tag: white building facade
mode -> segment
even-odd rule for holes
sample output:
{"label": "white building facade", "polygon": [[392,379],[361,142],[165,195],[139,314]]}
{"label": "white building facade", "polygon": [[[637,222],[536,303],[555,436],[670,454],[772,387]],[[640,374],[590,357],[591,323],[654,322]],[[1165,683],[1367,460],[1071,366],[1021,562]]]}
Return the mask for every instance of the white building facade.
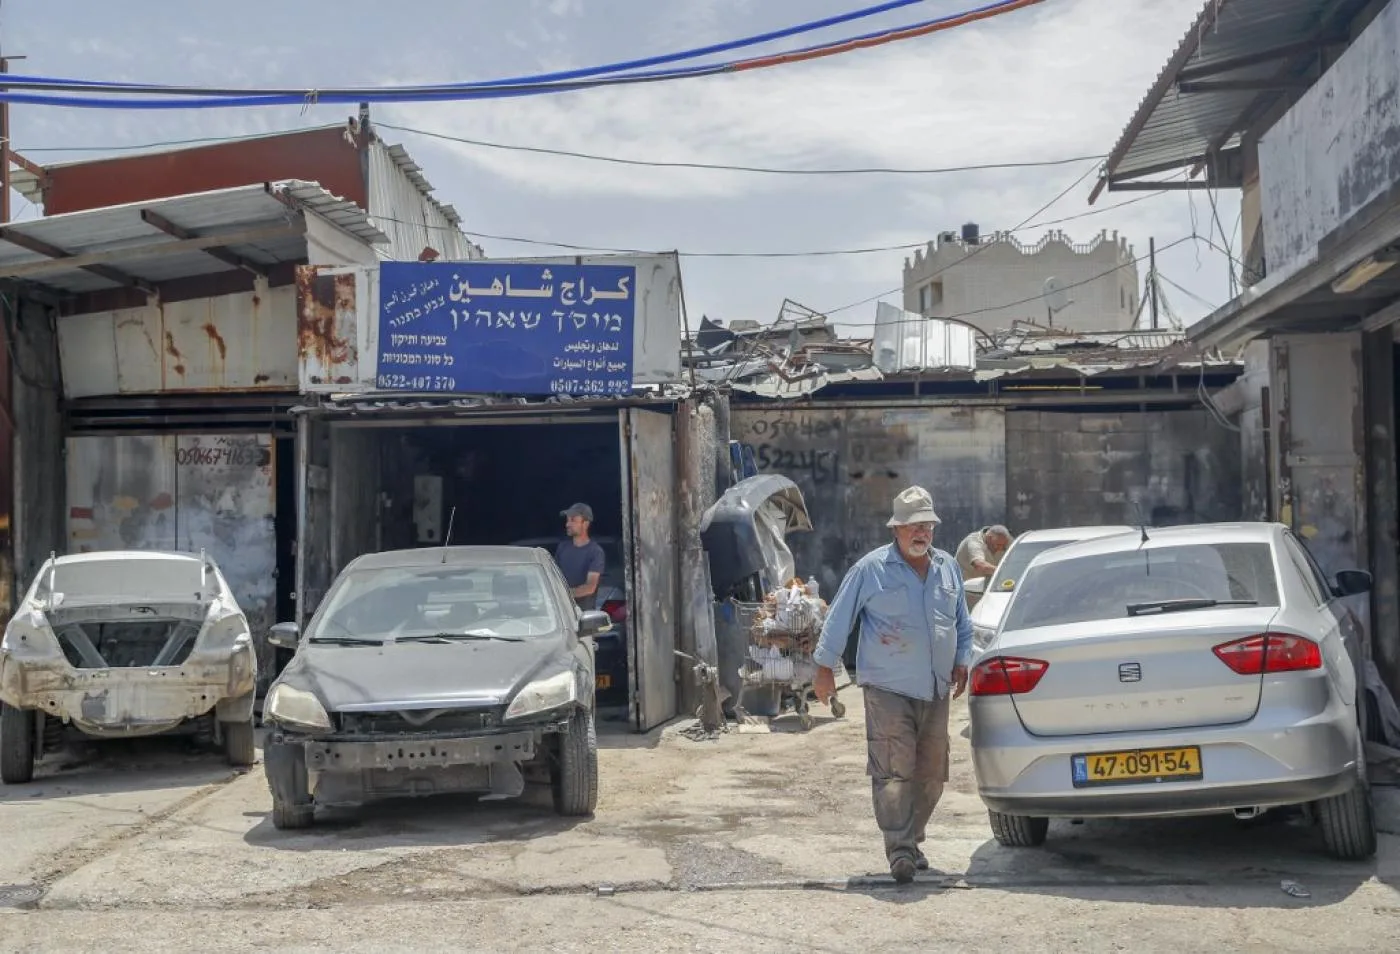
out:
{"label": "white building facade", "polygon": [[[989,334],[1010,329],[1016,321],[1027,321],[1073,331],[1126,330],[1132,328],[1140,305],[1139,274],[1132,248],[1117,232],[1102,232],[1087,244],[1075,244],[1063,231],[1050,231],[1035,245],[1024,245],[1009,233],[978,234],[976,225],[967,225],[960,233],[946,232],[904,262],[903,285],[904,309],[927,317],[959,319]],[[1047,295],[1047,288],[1061,288],[1061,292]]]}

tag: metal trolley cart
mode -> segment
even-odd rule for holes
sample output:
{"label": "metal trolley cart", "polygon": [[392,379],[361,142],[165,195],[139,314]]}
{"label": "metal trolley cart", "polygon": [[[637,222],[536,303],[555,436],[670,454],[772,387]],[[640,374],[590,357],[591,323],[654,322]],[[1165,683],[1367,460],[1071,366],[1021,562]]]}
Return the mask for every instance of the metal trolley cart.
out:
{"label": "metal trolley cart", "polygon": [[[809,701],[817,667],[812,657],[818,641],[827,606],[817,597],[814,583],[805,584],[796,579],[767,596],[754,616],[750,631],[747,655],[740,668],[740,689],[734,707],[738,716],[744,719],[743,698],[751,689],[777,694],[779,701],[775,715],[781,715],[790,707],[798,716],[803,730],[810,729],[814,723]],[[845,705],[834,695],[830,701],[830,711],[836,719],[845,716]]]}

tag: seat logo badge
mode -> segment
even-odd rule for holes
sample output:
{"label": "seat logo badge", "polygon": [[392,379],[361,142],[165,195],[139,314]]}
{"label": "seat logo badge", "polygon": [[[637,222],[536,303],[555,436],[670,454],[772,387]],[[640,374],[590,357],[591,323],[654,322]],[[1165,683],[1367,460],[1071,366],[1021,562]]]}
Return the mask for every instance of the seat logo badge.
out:
{"label": "seat logo badge", "polygon": [[1120,664],[1118,668],[1118,675],[1120,682],[1127,683],[1133,683],[1140,682],[1142,678],[1142,669],[1140,663],[1134,662]]}

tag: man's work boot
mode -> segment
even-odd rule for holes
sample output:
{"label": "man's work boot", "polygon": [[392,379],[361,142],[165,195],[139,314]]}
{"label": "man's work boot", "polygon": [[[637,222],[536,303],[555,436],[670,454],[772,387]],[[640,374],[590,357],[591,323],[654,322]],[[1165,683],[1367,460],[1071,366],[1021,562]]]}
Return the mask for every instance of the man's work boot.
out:
{"label": "man's work boot", "polygon": [[916,854],[914,862],[915,868],[920,871],[925,871],[929,869],[929,862],[927,858],[921,850],[916,850]]}
{"label": "man's work boot", "polygon": [[909,884],[914,880],[916,868],[914,859],[904,855],[900,855],[891,862],[890,870],[895,883],[902,885]]}

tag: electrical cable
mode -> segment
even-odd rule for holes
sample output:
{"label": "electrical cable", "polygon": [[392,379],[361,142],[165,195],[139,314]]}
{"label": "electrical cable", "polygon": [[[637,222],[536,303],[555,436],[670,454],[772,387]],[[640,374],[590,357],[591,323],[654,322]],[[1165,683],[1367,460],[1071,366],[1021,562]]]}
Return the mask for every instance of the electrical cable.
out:
{"label": "electrical cable", "polygon": [[[1027,227],[1027,224],[1056,204],[1100,168],[1097,162],[1061,192],[1011,229],[1005,231],[1012,233]],[[902,293],[904,286],[902,285],[894,289],[833,309],[823,311],[822,314],[829,316],[873,302],[893,294]],[[980,245],[970,254],[934,272],[925,278],[934,278],[956,265],[970,260],[990,246]]]}
{"label": "electrical cable", "polygon": [[[290,91],[254,91],[200,87],[146,86],[13,75],[0,80],[0,100],[17,104],[106,109],[169,109],[234,108],[287,105],[349,104],[367,102],[427,102],[506,98],[735,73],[812,60],[923,36],[1023,9],[1045,0],[1000,0],[979,8],[906,26],[772,55],[676,70],[631,72],[556,82],[465,84],[417,87],[350,89],[301,89]],[[13,92],[22,88],[105,94],[94,98]],[[174,100],[149,97],[123,98],[106,95],[115,92],[185,96]]]}
{"label": "electrical cable", "polygon": [[1161,273],[1159,268],[1158,276],[1161,280],[1172,286],[1172,287],[1213,311],[1218,310],[1219,306],[1210,302],[1174,281],[1165,275]]}
{"label": "electrical cable", "polygon": [[[670,53],[571,70],[525,75],[473,83],[443,84],[439,87],[425,86],[381,87],[381,90],[397,89],[419,91],[437,88],[464,88],[505,87],[573,80],[664,65],[764,44],[852,22],[926,2],[928,0],[889,0],[875,5],[751,36]],[[295,89],[228,89],[183,87],[167,84],[90,81],[14,74],[7,78],[6,85],[13,84],[17,88],[74,90],[89,85],[112,90],[169,94],[182,90],[197,94],[215,94],[237,96],[284,94],[305,97],[311,91]]]}
{"label": "electrical cable", "polygon": [[[432,225],[384,215],[374,215],[372,219],[425,229],[430,232],[460,233],[470,238],[568,250],[614,254],[654,254],[664,250],[632,248],[558,241],[475,231],[452,226]],[[679,256],[687,258],[728,258],[743,259],[825,257],[907,251],[923,248],[929,243],[920,242],[874,247],[795,251],[675,251]],[[1043,222],[1034,222],[1005,232],[1010,234],[1086,218],[1165,193],[1147,194],[1115,205],[1099,207],[1077,214]]]}
{"label": "electrical cable", "polygon": [[788,175],[860,175],[865,174],[926,175],[960,173],[973,171],[1048,167],[1106,158],[1105,154],[1078,156],[1051,160],[972,164],[959,166],[923,168],[878,167],[822,168],[809,169],[675,161],[645,160],[586,153],[560,149],[485,141],[376,121],[375,127],[478,147],[643,167]]}
{"label": "electrical cable", "polygon": [[[972,164],[942,167],[853,167],[799,168],[636,159],[559,149],[472,139],[434,131],[376,121],[373,127],[490,149],[539,154],[575,159],[640,167],[803,176],[825,176],[886,174],[891,175],[935,175],[997,170],[1052,167],[1105,158],[1106,154],[1088,155],[1046,160]],[[140,144],[103,146],[46,146],[15,149],[19,154],[27,156],[58,152],[119,152],[244,141],[329,127],[313,126],[261,134],[160,141]],[[1115,208],[1155,196],[1160,193],[1152,193],[1105,208]]]}

